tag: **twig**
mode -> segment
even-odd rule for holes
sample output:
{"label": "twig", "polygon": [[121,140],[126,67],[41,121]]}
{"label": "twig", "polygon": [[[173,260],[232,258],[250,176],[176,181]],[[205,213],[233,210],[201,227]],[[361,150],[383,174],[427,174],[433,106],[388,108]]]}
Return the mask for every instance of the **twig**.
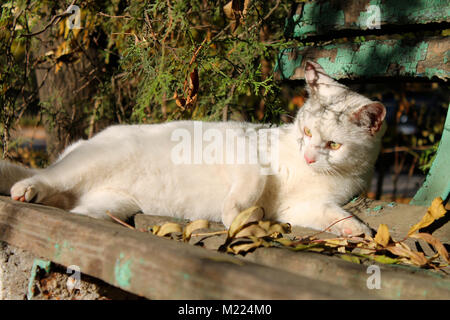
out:
{"label": "twig", "polygon": [[191,237],[192,237],[196,236],[194,237],[200,236],[198,237],[206,236],[210,236],[223,234],[227,234],[229,232],[226,230],[222,230],[220,231],[205,233],[200,233],[192,234]]}
{"label": "twig", "polygon": [[128,15],[117,16],[113,15],[109,15],[105,13],[101,12],[97,13],[102,16],[108,17],[111,18],[120,18],[131,19],[134,18]]}
{"label": "twig", "polygon": [[[29,34],[24,34],[20,36],[26,37],[30,37],[38,35],[44,32],[53,25],[59,22],[64,17],[72,15],[72,13],[66,11],[62,13],[54,16],[53,17],[50,21],[42,30]],[[69,8],[75,4],[77,0],[73,0],[71,4],[70,4],[68,8]]]}
{"label": "twig", "polygon": [[186,88],[188,81],[189,72],[190,68],[195,61],[196,61],[197,57],[207,40],[207,38],[205,38],[200,45],[196,50],[193,55],[189,63],[188,69],[188,73],[186,76],[183,88],[184,93],[186,93]]}
{"label": "twig", "polygon": [[197,58],[197,57],[199,53],[203,47],[207,40],[207,38],[205,38],[195,52],[189,63],[189,67],[194,63]]}
{"label": "twig", "polygon": [[135,230],[135,228],[134,227],[119,219],[114,216],[108,211],[106,211],[106,214],[110,217],[115,221],[124,226],[129,228],[133,230]]}

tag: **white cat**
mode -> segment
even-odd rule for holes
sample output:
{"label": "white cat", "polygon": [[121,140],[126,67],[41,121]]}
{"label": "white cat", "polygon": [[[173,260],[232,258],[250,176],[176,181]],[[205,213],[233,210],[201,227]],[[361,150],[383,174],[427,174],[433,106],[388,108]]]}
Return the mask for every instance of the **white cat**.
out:
{"label": "white cat", "polygon": [[[40,170],[27,169],[4,161],[0,162],[0,192],[9,194],[16,200],[46,204],[98,218],[108,218],[106,210],[123,220],[138,212],[192,219],[206,219],[222,222],[228,227],[239,212],[255,204],[264,208],[265,218],[316,229],[322,230],[339,220],[352,215],[340,207],[353,196],[364,190],[370,179],[384,129],[385,108],[378,102],[374,102],[356,93],[329,77],[317,63],[307,62],[305,73],[309,97],[292,124],[274,128],[263,125],[235,122],[205,122],[183,121],[151,125],[118,125],[109,127],[89,140],[81,140],[67,148],[56,162],[47,168]],[[346,236],[363,233],[371,234],[371,230],[357,218],[353,217],[334,224],[330,229],[333,233]]]}

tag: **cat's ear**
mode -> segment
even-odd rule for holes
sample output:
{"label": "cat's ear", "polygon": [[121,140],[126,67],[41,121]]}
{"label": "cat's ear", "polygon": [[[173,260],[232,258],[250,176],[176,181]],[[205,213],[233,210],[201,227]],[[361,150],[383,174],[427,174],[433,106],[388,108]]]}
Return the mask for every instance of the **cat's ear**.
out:
{"label": "cat's ear", "polygon": [[340,88],[339,83],[332,78],[326,74],[325,70],[317,63],[311,61],[307,61],[305,67],[305,79],[309,89],[320,94],[329,94],[325,91],[328,89],[334,90],[334,86],[330,88],[330,85],[338,85],[337,88]]}
{"label": "cat's ear", "polygon": [[371,135],[375,135],[379,131],[381,127],[386,114],[386,109],[380,102],[374,102],[363,106],[356,111],[351,114],[351,120],[358,126],[367,128]]}

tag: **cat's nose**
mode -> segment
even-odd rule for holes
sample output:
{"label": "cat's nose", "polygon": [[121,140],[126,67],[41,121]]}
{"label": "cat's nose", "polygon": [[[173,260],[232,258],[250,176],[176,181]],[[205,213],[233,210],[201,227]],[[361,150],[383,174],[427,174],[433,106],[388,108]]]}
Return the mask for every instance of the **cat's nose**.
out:
{"label": "cat's nose", "polygon": [[310,164],[315,162],[316,160],[313,158],[309,158],[305,153],[304,157],[307,163]]}

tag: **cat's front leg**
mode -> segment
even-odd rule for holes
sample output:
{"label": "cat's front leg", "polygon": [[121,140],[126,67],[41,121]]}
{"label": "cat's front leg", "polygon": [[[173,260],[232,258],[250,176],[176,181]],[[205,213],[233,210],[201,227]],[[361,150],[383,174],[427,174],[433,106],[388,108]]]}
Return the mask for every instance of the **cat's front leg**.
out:
{"label": "cat's front leg", "polygon": [[242,211],[250,207],[255,205],[258,200],[261,196],[264,190],[267,177],[266,175],[260,175],[259,168],[257,171],[253,170],[250,170],[237,177],[233,183],[229,192],[224,201],[222,211],[222,222],[228,229],[235,217]]}
{"label": "cat's front leg", "polygon": [[318,204],[305,202],[306,203],[300,203],[279,217],[280,219],[291,224],[305,227],[309,227],[317,230],[321,230],[333,233],[337,235],[346,237],[364,234],[372,236],[373,232],[366,224],[350,213],[333,203]]}

